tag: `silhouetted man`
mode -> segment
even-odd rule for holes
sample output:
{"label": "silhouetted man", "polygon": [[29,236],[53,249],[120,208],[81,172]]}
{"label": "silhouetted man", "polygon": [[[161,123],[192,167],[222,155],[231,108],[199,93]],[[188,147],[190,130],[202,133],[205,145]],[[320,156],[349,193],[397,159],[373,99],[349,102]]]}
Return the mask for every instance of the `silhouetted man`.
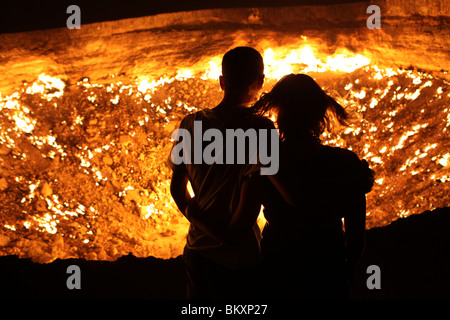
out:
{"label": "silhouetted man", "polygon": [[[185,209],[192,200],[187,190],[187,184],[189,180],[195,193],[195,201],[200,209],[208,214],[208,218],[218,224],[226,225],[238,206],[243,182],[253,175],[260,175],[260,162],[248,161],[252,155],[248,154],[245,163],[237,161],[230,163],[222,159],[238,159],[236,152],[230,155],[230,150],[224,146],[230,141],[223,141],[223,148],[214,152],[216,162],[208,164],[200,157],[195,145],[198,141],[194,128],[200,128],[204,132],[209,129],[219,130],[225,138],[226,130],[235,129],[266,129],[271,132],[274,128],[273,123],[265,118],[255,116],[248,107],[257,100],[264,81],[264,68],[262,56],[254,49],[247,47],[237,47],[226,53],[222,61],[222,74],[219,79],[224,95],[223,100],[214,109],[205,109],[187,116],[181,121],[179,129],[185,129],[190,138],[183,137],[183,143],[188,142],[191,149],[184,149],[183,152],[192,154],[180,156],[192,161],[174,161],[174,152],[169,157],[169,163],[173,171],[171,186],[171,193],[180,211],[189,219]],[[253,213],[250,221],[253,226],[235,241],[231,243],[216,237],[205,228],[191,221],[183,257],[186,265],[188,278],[187,293],[188,298],[230,298],[247,297],[255,287],[255,269],[260,261],[260,231]],[[259,210],[257,205],[252,211]]]}

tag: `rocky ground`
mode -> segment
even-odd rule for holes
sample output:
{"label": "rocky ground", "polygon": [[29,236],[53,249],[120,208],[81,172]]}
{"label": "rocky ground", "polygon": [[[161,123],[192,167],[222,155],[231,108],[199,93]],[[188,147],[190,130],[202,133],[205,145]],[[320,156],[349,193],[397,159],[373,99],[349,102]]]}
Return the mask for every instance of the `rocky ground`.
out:
{"label": "rocky ground", "polygon": [[[174,258],[181,255],[188,224],[186,219],[178,212],[169,192],[170,170],[166,164],[171,145],[170,136],[182,117],[197,110],[214,106],[222,97],[215,79],[202,79],[201,73],[183,79],[174,74],[157,83],[126,81],[126,77],[110,76],[106,84],[99,84],[85,77],[74,83],[51,77],[24,84],[11,96],[0,101],[0,123],[1,127],[0,168],[0,254],[31,258],[34,262],[47,263],[57,259],[79,258],[112,261],[130,253],[138,257]],[[448,120],[449,83],[429,72],[412,69],[393,69],[367,66],[349,73],[335,72],[311,73],[326,90],[348,108],[355,120],[349,127],[339,128],[323,137],[324,143],[352,149],[359,157],[367,160],[376,173],[374,187],[367,197],[367,228],[384,226],[400,217],[449,205],[448,184],[450,177],[448,162],[449,135],[445,134],[450,124]],[[269,90],[276,80],[268,79],[264,90]]]}

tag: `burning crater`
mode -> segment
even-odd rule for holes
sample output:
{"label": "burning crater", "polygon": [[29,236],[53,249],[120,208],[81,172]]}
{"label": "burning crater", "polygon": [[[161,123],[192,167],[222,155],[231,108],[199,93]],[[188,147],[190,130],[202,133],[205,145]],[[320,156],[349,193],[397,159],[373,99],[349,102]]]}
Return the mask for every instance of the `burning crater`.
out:
{"label": "burning crater", "polygon": [[[367,2],[346,5],[310,7],[210,10],[169,14],[86,25],[80,30],[58,29],[0,36],[5,44],[1,50],[0,68],[5,76],[0,82],[0,213],[0,254],[31,258],[34,262],[47,263],[56,259],[79,258],[90,260],[114,260],[129,253],[139,257],[171,258],[182,254],[188,222],[177,210],[169,191],[170,171],[164,163],[171,147],[170,134],[186,114],[218,103],[222,95],[217,82],[222,54],[236,45],[252,45],[263,54],[266,71],[265,90],[269,90],[281,76],[294,72],[308,73],[357,117],[358,121],[349,126],[323,135],[324,143],[350,148],[369,163],[376,172],[374,189],[367,197],[367,228],[387,225],[398,218],[449,205],[450,151],[450,83],[448,79],[448,46],[434,44],[436,53],[429,50],[430,38],[422,37],[423,52],[418,52],[407,36],[399,42],[395,39],[399,8],[392,6],[381,30],[372,32],[365,27]],[[445,25],[449,19],[431,14],[413,17],[433,21],[439,26]],[[322,17],[313,29],[304,25],[313,18]],[[447,33],[436,26],[435,38]],[[404,8],[403,20],[412,19]],[[344,14],[340,18],[335,14],[336,10]],[[435,53],[436,64],[430,57]]]}

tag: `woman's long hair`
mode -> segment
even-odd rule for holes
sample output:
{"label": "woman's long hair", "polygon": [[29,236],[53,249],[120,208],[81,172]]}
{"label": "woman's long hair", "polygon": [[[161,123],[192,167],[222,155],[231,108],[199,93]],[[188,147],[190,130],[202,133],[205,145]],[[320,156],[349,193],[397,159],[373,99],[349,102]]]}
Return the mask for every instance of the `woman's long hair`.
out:
{"label": "woman's long hair", "polygon": [[281,139],[292,138],[302,138],[313,137],[319,140],[321,135],[326,129],[330,131],[332,127],[333,117],[342,125],[348,125],[349,116],[345,109],[326,93],[322,89],[310,76],[303,74],[289,74],[280,79],[270,92],[263,94],[253,107],[253,111],[257,114],[263,115],[267,113],[275,113],[278,127]]}

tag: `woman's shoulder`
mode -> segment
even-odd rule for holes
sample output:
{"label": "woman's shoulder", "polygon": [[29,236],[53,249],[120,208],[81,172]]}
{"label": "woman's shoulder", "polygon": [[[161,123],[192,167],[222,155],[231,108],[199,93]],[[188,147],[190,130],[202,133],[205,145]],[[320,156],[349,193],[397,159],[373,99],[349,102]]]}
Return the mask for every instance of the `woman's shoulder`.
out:
{"label": "woman's shoulder", "polygon": [[323,146],[323,151],[336,158],[340,159],[345,162],[352,163],[358,163],[361,161],[360,159],[355,152],[351,151],[351,150],[339,147],[325,146]]}
{"label": "woman's shoulder", "polygon": [[340,174],[345,176],[352,181],[356,182],[359,188],[366,193],[370,191],[373,185],[374,172],[368,165],[367,161],[360,159],[355,152],[344,148],[336,147],[331,147],[327,146],[327,151],[334,155],[334,160],[339,168]]}
{"label": "woman's shoulder", "polygon": [[358,156],[355,152],[347,149],[338,147],[324,146],[323,149],[323,153],[326,154],[326,158],[328,163],[332,164],[332,167],[341,170],[343,174],[359,174],[364,163]]}

